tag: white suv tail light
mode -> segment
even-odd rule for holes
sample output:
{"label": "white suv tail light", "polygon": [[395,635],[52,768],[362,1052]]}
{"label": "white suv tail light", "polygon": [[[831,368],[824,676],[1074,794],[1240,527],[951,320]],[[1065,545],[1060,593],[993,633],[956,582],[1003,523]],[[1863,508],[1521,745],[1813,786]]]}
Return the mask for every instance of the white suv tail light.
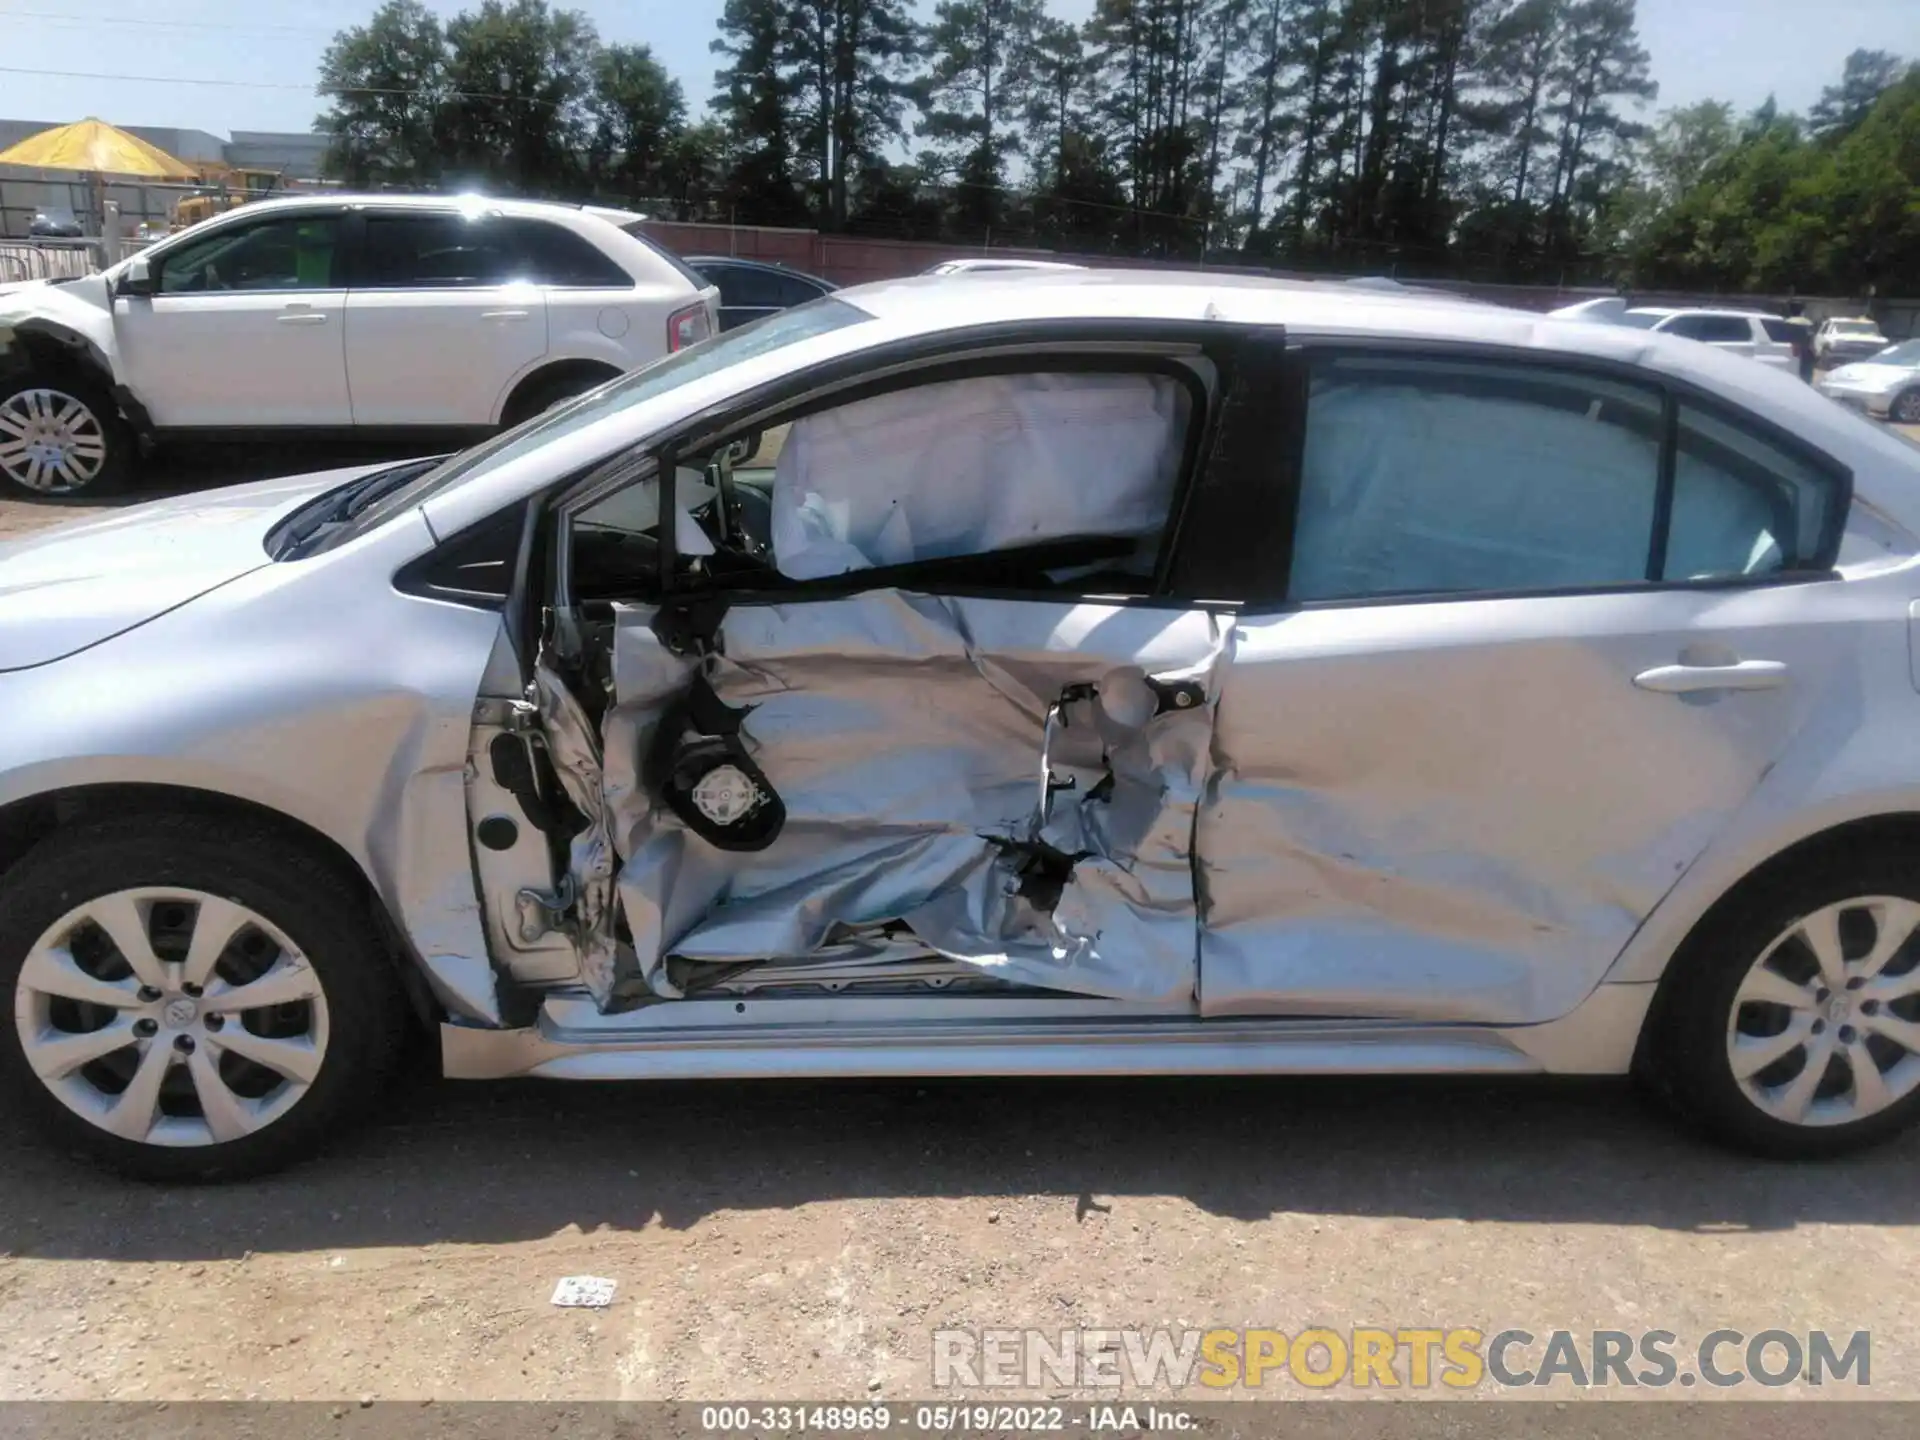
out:
{"label": "white suv tail light", "polygon": [[711,322],[706,303],[702,301],[674,312],[667,321],[667,341],[669,353],[681,350],[709,337],[712,332]]}

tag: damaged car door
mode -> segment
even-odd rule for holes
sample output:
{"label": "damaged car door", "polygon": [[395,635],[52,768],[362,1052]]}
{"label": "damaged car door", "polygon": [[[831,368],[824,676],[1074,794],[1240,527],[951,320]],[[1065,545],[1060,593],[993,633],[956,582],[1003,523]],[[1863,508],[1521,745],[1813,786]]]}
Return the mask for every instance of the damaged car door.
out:
{"label": "damaged car door", "polygon": [[1270,510],[1292,521],[1268,566],[1247,575],[1215,742],[1224,764],[1198,823],[1203,892],[1201,1014],[1344,1016],[1524,1024],[1559,1018],[1594,990],[1641,923],[1800,737],[1850,723],[1852,603],[1833,568],[1851,487],[1846,471],[1762,421],[1647,374],[1476,349],[1345,347],[1329,342],[1296,353],[1291,455],[1271,473]]}
{"label": "damaged car door", "polygon": [[572,848],[584,981],[603,1009],[697,994],[1056,993],[1191,1014],[1198,984],[1193,840],[1231,622],[1169,589],[1171,537],[1222,375],[1199,342],[943,355],[875,382],[854,377],[714,417],[588,482],[558,507],[553,620],[537,666],[540,718],[565,785],[587,820]]}

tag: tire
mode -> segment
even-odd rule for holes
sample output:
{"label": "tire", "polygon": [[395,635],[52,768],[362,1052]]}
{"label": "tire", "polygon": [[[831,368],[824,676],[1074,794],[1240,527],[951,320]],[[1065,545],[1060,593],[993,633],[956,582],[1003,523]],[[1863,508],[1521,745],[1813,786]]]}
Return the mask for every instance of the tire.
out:
{"label": "tire", "polygon": [[[139,816],[57,831],[9,870],[0,894],[0,986],[14,1001],[14,1023],[0,1026],[0,1080],[54,1144],[138,1180],[195,1183],[260,1175],[304,1158],[344,1131],[390,1084],[402,1059],[409,1015],[399,978],[363,891],[335,866],[292,844],[272,826],[187,816]],[[211,938],[231,933],[200,988],[183,978],[197,965],[191,937],[205,925]],[[134,992],[143,968],[164,970],[166,990]],[[102,1055],[73,1067],[75,1042]],[[128,949],[145,944],[141,967],[127,964]],[[109,926],[133,946],[109,940]]]}
{"label": "tire", "polygon": [[603,384],[615,377],[614,373],[568,372],[537,380],[512,398],[503,417],[503,426],[510,428]]}
{"label": "tire", "polygon": [[30,371],[0,380],[0,480],[13,488],[41,498],[69,499],[109,494],[123,486],[133,473],[138,443],[106,389],[89,378],[73,374]]}
{"label": "tire", "polygon": [[1920,385],[1903,391],[1893,399],[1889,407],[1889,417],[1895,423],[1907,425],[1920,425]]}
{"label": "tire", "polygon": [[[1710,912],[1675,955],[1658,995],[1635,1062],[1636,1079],[1685,1121],[1716,1143],[1746,1153],[1793,1161],[1837,1155],[1889,1140],[1920,1117],[1920,1053],[1886,1036],[1889,1029],[1920,1045],[1920,848],[1887,846],[1829,853],[1747,883]],[[1829,936],[1830,965],[1822,967],[1809,934]],[[1855,1065],[1872,1066],[1879,1087]],[[1747,1077],[1735,1073],[1736,1046]]]}

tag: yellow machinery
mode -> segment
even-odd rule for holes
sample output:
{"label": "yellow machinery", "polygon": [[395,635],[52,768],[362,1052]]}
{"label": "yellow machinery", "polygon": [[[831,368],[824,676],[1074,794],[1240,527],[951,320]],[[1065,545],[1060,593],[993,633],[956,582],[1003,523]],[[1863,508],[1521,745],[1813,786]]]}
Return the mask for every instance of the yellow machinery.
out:
{"label": "yellow machinery", "polygon": [[174,208],[170,229],[177,231],[256,199],[283,192],[287,187],[280,171],[213,166],[202,168],[201,179],[208,189],[180,200]]}

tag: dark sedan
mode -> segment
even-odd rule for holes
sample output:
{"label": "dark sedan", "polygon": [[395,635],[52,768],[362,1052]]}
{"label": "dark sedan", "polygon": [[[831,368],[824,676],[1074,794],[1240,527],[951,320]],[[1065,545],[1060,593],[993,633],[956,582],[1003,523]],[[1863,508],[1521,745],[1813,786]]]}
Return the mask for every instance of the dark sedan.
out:
{"label": "dark sedan", "polygon": [[727,331],[766,315],[814,300],[839,288],[829,281],[778,265],[732,257],[685,256],[685,263],[720,290],[720,330]]}

